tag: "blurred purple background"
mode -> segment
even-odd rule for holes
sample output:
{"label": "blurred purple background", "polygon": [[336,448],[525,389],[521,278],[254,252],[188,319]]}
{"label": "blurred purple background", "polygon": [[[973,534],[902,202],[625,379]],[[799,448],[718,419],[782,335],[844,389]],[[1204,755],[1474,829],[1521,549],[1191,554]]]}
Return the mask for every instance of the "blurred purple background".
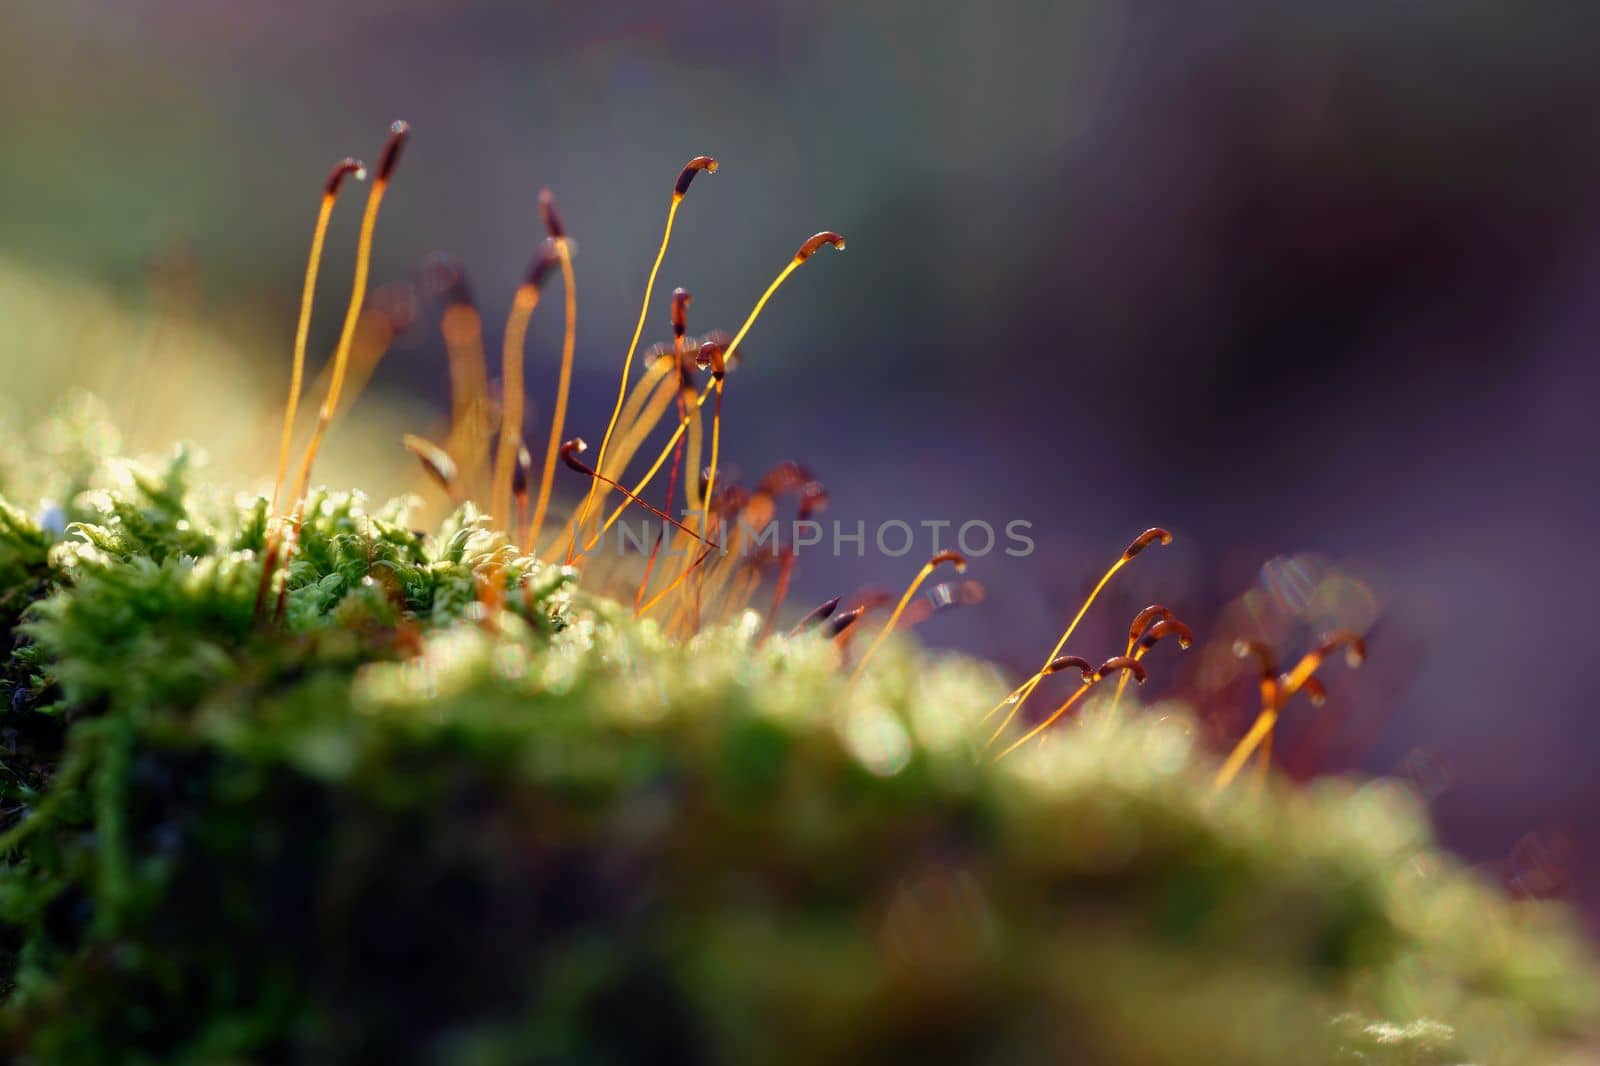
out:
{"label": "blurred purple background", "polygon": [[[1600,725],[1593,716],[1588,626],[1597,586],[1594,344],[1600,333],[1599,9],[1591,5],[1052,2],[936,6],[913,0],[650,3],[536,9],[504,3],[239,4],[20,0],[0,41],[0,254],[35,270],[90,279],[140,302],[150,258],[181,242],[198,266],[206,305],[221,320],[253,315],[281,335],[285,363],[311,210],[325,168],[343,153],[374,153],[389,119],[406,117],[416,131],[380,228],[375,280],[406,279],[429,252],[446,249],[467,264],[496,348],[505,303],[539,237],[535,191],[551,185],[579,246],[580,338],[572,431],[600,435],[673,176],[690,154],[715,154],[724,167],[690,194],[661,282],[694,290],[691,328],[732,327],[802,237],[826,226],[848,234],[850,248],[799,273],[761,322],[727,394],[726,452],[749,478],[787,457],[807,462],[830,488],[837,520],[1031,520],[1038,552],[974,562],[989,600],[930,620],[922,635],[1022,671],[1035,667],[1094,576],[1145,525],[1168,525],[1180,543],[1139,561],[1083,634],[1084,654],[1112,653],[1133,609],[1160,598],[1215,638],[1282,594],[1285,571],[1327,574],[1384,605],[1365,672],[1328,671],[1332,703],[1285,748],[1292,769],[1406,771],[1424,781],[1447,840],[1521,890],[1573,891],[1600,915]],[[866,584],[900,585],[913,565],[868,554],[803,560],[795,600],[813,601]],[[444,403],[445,364],[433,332],[423,328],[388,357],[378,383]],[[1248,685],[1206,682],[1201,658],[1166,652],[1150,686],[1247,713]],[[545,408],[560,318],[544,316],[532,341],[536,403]],[[337,303],[357,212],[338,217],[326,288]],[[325,312],[316,333],[329,344],[338,316]],[[646,340],[666,335],[664,298]]]}

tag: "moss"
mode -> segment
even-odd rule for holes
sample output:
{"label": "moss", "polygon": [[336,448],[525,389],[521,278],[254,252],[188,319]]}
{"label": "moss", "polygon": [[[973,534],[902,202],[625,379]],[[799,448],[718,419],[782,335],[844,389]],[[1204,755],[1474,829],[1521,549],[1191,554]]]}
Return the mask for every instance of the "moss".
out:
{"label": "moss", "polygon": [[[278,625],[255,623],[264,506],[197,494],[187,453],[150,468],[70,449],[27,459],[48,472],[0,474],[0,620],[7,634],[0,838],[0,1038],[25,1062],[700,1062],[1055,1061],[1125,1063],[1421,1063],[1557,1061],[1591,1030],[1598,993],[1586,946],[1561,908],[1505,900],[1435,849],[1416,801],[1395,783],[1336,781],[1209,796],[1212,761],[1181,709],[1090,710],[1043,748],[997,764],[982,757],[979,716],[1003,688],[988,667],[893,640],[859,685],[847,691],[833,645],[815,635],[760,641],[752,618],[674,644],[622,605],[585,593],[570,571],[518,557],[468,509],[426,536],[409,528],[403,504],[373,511],[359,495],[322,495],[309,512]],[[511,590],[503,617],[482,618],[474,582],[495,567]]]}

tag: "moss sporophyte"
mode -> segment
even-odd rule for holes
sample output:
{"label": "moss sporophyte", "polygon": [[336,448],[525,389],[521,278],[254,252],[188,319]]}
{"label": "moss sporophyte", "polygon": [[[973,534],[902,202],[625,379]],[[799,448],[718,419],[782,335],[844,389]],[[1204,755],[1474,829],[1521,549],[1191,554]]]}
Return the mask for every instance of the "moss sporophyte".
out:
{"label": "moss sporophyte", "polygon": [[[793,546],[734,550],[781,505],[811,516],[827,495],[805,467],[786,462],[746,490],[722,469],[721,408],[727,378],[768,299],[816,251],[844,240],[828,231],[802,243],[733,334],[687,335],[688,292],[671,294],[672,341],[647,349],[638,382],[630,375],[679,206],[710,157],[693,158],[678,178],[609,421],[594,452],[564,429],[577,312],[570,238],[548,194],[541,200],[548,238],[513,298],[496,396],[476,308],[457,281],[443,320],[454,396],[447,438],[404,441],[455,511],[426,532],[413,526],[412,506],[311,487],[318,448],[383,351],[365,295],[377,217],[409,131],[396,123],[372,173],[350,299],[308,443],[293,456],[317,270],[336,197],[367,169],[351,159],[334,167],[317,214],[273,491],[264,499],[200,486],[187,449],[152,464],[115,456],[92,403],[74,402],[32,436],[12,426],[0,482],[0,696],[0,1041],[21,1062],[760,1062],[1421,1063],[1586,1061],[1600,987],[1583,937],[1560,905],[1508,898],[1433,845],[1418,797],[1398,782],[1323,778],[1300,785],[1270,771],[1274,727],[1297,694],[1323,699],[1317,670],[1338,650],[1360,661],[1360,634],[1330,631],[1282,673],[1272,648],[1245,640],[1236,651],[1259,668],[1260,713],[1231,753],[1218,759],[1183,706],[1132,700],[1155,648],[1189,648],[1196,634],[1166,605],[1147,607],[1100,663],[1067,650],[1080,624],[1121,569],[1172,534],[1149,529],[1116,557],[1033,674],[1010,690],[986,664],[925,651],[901,632],[936,610],[980,598],[975,581],[922,586],[968,560],[942,551],[916,571],[904,593],[830,602],[786,620]],[[545,284],[560,275],[567,319],[541,462],[525,444],[524,345]],[[665,519],[643,565],[603,568],[585,548],[634,506]],[[670,409],[677,417],[642,476],[628,472]],[[557,461],[576,478],[572,513],[555,519]],[[1055,709],[1030,707],[1035,691],[1077,677]],[[665,467],[666,493],[645,498]]]}

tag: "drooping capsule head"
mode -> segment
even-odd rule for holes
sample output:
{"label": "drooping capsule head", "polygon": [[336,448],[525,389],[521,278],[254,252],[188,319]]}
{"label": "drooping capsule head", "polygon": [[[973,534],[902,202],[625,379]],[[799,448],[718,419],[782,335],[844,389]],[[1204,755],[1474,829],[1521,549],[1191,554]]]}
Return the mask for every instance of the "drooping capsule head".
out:
{"label": "drooping capsule head", "polygon": [[1130,560],[1139,554],[1152,544],[1158,543],[1164,546],[1168,545],[1172,542],[1173,536],[1169,531],[1158,527],[1153,527],[1140,534],[1128,547],[1123,554],[1123,560]]}
{"label": "drooping capsule head", "polygon": [[347,177],[353,177],[357,180],[365,180],[367,173],[365,164],[358,159],[346,158],[333,166],[325,186],[325,196],[329,199],[335,198]]}
{"label": "drooping capsule head", "polygon": [[1186,624],[1173,618],[1156,623],[1148,629],[1139,642],[1140,646],[1147,650],[1169,635],[1175,636],[1180,648],[1187,649],[1191,647],[1193,639],[1192,632]]}
{"label": "drooping capsule head", "polygon": [[811,257],[824,245],[830,245],[838,250],[844,250],[846,245],[845,237],[833,231],[824,231],[816,234],[806,240],[796,252],[794,258],[796,262],[803,262]]}
{"label": "drooping capsule head", "polygon": [[703,171],[707,173],[716,173],[719,164],[714,158],[707,156],[699,156],[692,159],[685,165],[677,179],[674,189],[674,198],[680,200],[685,196],[696,175]]}
{"label": "drooping capsule head", "polygon": [[1327,701],[1327,690],[1321,681],[1314,677],[1309,677],[1300,685],[1300,691],[1305,693],[1308,699],[1314,707],[1323,707]]}
{"label": "drooping capsule head", "polygon": [[929,559],[927,566],[931,569],[947,563],[952,564],[958,573],[964,573],[967,568],[967,561],[964,555],[957,551],[951,550],[945,550],[936,554]]}
{"label": "drooping capsule head", "polygon": [[707,340],[700,345],[697,354],[697,365],[702,369],[710,368],[713,379],[720,381],[725,377],[727,368],[725,359],[726,345],[713,340]]}
{"label": "drooping capsule head", "polygon": [[1130,657],[1124,656],[1118,656],[1107,660],[1094,670],[1094,680],[1100,680],[1112,673],[1119,671],[1128,671],[1138,683],[1143,684],[1147,678],[1147,674],[1142,664]]}
{"label": "drooping capsule head", "polygon": [[1153,604],[1141,610],[1134,618],[1130,626],[1128,640],[1130,645],[1138,642],[1142,634],[1155,622],[1172,620],[1176,616],[1170,609],[1160,604]]}
{"label": "drooping capsule head", "polygon": [[686,337],[683,342],[685,349],[685,360],[690,368],[702,371],[714,369],[712,355],[713,351],[720,352],[725,370],[735,368],[743,359],[745,354],[743,344],[738,350],[730,351],[728,347],[733,337],[724,330],[713,330],[698,338]]}
{"label": "drooping capsule head", "polygon": [[389,137],[382,150],[376,171],[375,182],[381,184],[386,184],[391,178],[409,135],[410,129],[408,123],[402,120],[397,120],[391,124]]}
{"label": "drooping capsule head", "polygon": [[1093,680],[1094,668],[1089,661],[1079,656],[1071,655],[1062,655],[1051,660],[1041,673],[1045,675],[1051,675],[1070,668],[1079,670],[1082,684],[1088,684]]}
{"label": "drooping capsule head", "polygon": [[575,471],[586,474],[594,473],[589,467],[575,457],[587,450],[588,446],[585,440],[580,437],[575,437],[563,443],[560,448],[559,455],[564,464]]}

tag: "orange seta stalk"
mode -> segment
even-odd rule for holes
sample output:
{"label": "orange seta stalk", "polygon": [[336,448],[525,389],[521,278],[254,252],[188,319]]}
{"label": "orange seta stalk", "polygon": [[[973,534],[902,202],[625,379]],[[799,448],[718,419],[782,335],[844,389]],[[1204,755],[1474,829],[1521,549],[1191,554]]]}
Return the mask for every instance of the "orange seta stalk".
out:
{"label": "orange seta stalk", "polygon": [[1313,675],[1336,649],[1344,646],[1348,665],[1353,668],[1365,660],[1365,644],[1356,633],[1342,631],[1332,635],[1303,657],[1289,672],[1278,676],[1270,649],[1256,641],[1240,641],[1235,644],[1235,653],[1241,657],[1255,656],[1260,666],[1261,710],[1251,728],[1230,753],[1217,775],[1212,790],[1219,791],[1228,786],[1259,747],[1270,760],[1269,742],[1277,720],[1289,699],[1304,689],[1313,705],[1320,706],[1326,701],[1326,689]]}
{"label": "orange seta stalk", "polygon": [[[574,438],[561,445],[560,456],[564,464],[570,468],[595,480],[602,481],[627,495],[631,495],[625,487],[599,473],[576,458],[587,449],[589,445],[581,438]],[[693,531],[646,501],[635,497],[634,501],[658,517],[685,532],[693,535]],[[717,547],[713,543],[707,547]]]}
{"label": "orange seta stalk", "polygon": [[524,374],[526,335],[531,318],[538,305],[545,277],[556,264],[557,254],[548,243],[530,267],[523,283],[515,293],[505,328],[502,356],[502,409],[491,493],[491,515],[495,524],[508,531],[514,544],[520,531],[518,517],[513,508],[514,484],[519,466],[519,452],[526,401]]}
{"label": "orange seta stalk", "polygon": [[[676,578],[649,600],[636,610],[636,614],[641,617],[648,614],[656,605],[673,592],[698,568],[702,565],[717,546],[709,544],[684,571],[680,572]],[[698,541],[699,537],[685,527],[680,527]]]}
{"label": "orange seta stalk", "polygon": [[[1181,649],[1187,649],[1192,646],[1193,636],[1188,626],[1177,619],[1170,610],[1160,606],[1159,611],[1164,612],[1163,620],[1159,621],[1140,634],[1139,623],[1145,612],[1136,617],[1134,626],[1130,631],[1134,636],[1130,641],[1128,650],[1135,661],[1142,660],[1152,647],[1169,634],[1175,635]],[[1125,671],[1120,677],[1111,704],[1113,710],[1119,705],[1130,675]]]}
{"label": "orange seta stalk", "polygon": [[352,344],[366,294],[376,222],[383,199],[409,133],[409,126],[402,120],[391,125],[390,136],[383,149],[369,193],[361,224],[352,290],[341,335],[333,359],[333,369],[328,388],[312,437],[303,455],[293,494],[296,501],[296,522],[298,526],[315,459],[339,401]]}
{"label": "orange seta stalk", "polygon": [[576,331],[576,298],[575,281],[571,261],[571,246],[554,207],[553,198],[547,188],[541,192],[540,201],[548,232],[554,242],[565,289],[565,322],[561,366],[547,450],[539,487],[524,543],[528,552],[535,552],[549,503],[556,461],[558,457],[570,391]]}
{"label": "orange seta stalk", "polygon": [[[713,341],[701,347],[701,360],[710,364],[716,397],[713,408],[711,452],[709,470],[705,492],[705,506],[702,510],[701,527],[708,538],[710,534],[710,510],[713,505],[719,459],[721,418],[726,370],[726,358],[721,346]],[[694,604],[695,617],[693,625],[698,629],[700,602],[704,589],[706,570],[702,568],[697,583]]]}
{"label": "orange seta stalk", "polygon": [[927,561],[909,584],[893,610],[887,622],[860,658],[846,685],[846,692],[857,683],[871,658],[891,634],[913,596],[930,575],[942,564],[951,563],[958,573],[965,572],[967,565],[965,557],[958,552],[948,550],[937,553]]}
{"label": "orange seta stalk", "polygon": [[[1002,751],[996,757],[997,761],[1010,754],[1027,742],[1045,731],[1060,718],[1083,696],[1110,673],[1115,671],[1133,675],[1141,685],[1146,679],[1146,673],[1142,665],[1135,659],[1123,655],[1106,661],[1088,678],[1087,682],[1070,696],[1048,716]],[[990,738],[989,743],[993,743],[1006,726],[1002,725]]]}
{"label": "orange seta stalk", "polygon": [[285,411],[274,487],[269,516],[277,517],[284,482],[287,478],[294,423],[303,386],[306,352],[316,286],[328,227],[338,194],[346,178],[353,175],[358,181],[366,178],[365,164],[353,158],[346,158],[334,166],[325,185],[315,225],[305,273],[300,312],[294,342],[290,389]]}
{"label": "orange seta stalk", "polygon": [[[664,527],[651,551],[636,592],[634,603],[635,615],[639,612],[661,549],[668,537]],[[681,355],[684,327],[682,312],[689,300],[686,290],[679,289],[674,292],[674,307],[675,355]],[[680,439],[674,451],[664,505],[669,514],[672,508],[682,460],[684,442]],[[679,419],[683,418],[686,407],[686,391],[682,387],[678,391],[678,405]]]}
{"label": "orange seta stalk", "polygon": [[[351,349],[365,298],[375,226],[384,195],[409,133],[409,127],[403,120],[392,123],[368,196],[361,224],[352,290],[339,340],[332,362],[328,388],[311,438],[304,453],[291,495],[296,500],[290,539],[298,534],[313,464],[329,424],[337,409]],[[268,539],[255,605],[255,612],[259,617],[283,551],[283,532],[277,529]],[[281,609],[286,588],[280,590],[279,605]]]}
{"label": "orange seta stalk", "polygon": [[[649,273],[637,322],[625,357],[614,409],[602,439],[595,465],[597,469],[604,470],[610,442],[623,407],[633,359],[646,319],[655,281],[669,245],[676,215],[695,176],[700,172],[715,173],[719,162],[708,156],[697,156],[684,166],[674,186],[661,242]],[[567,550],[566,563],[571,564],[575,551],[577,538],[586,521],[597,485],[592,483],[578,514]]]}
{"label": "orange seta stalk", "polygon": [[[826,244],[840,250],[845,248],[845,240],[839,233],[825,231],[808,238],[763,293],[741,327],[723,353],[725,362],[731,362],[737,353],[739,346],[774,293],[793,272]],[[633,490],[635,495],[639,494],[657,474],[688,425],[688,419],[683,419],[650,468]],[[583,549],[587,552],[621,515],[630,501],[625,500],[611,514],[593,540]],[[693,409],[696,413],[703,406],[713,390],[708,388],[700,394]],[[709,501],[710,492],[705,495]]]}
{"label": "orange seta stalk", "polygon": [[[1138,536],[1101,577],[1065,630],[1046,660],[1047,664],[1058,656],[1098,596],[1118,571],[1153,543],[1164,545],[1171,544],[1172,534],[1164,529],[1154,526]],[[1046,675],[1043,667],[983,715],[985,720],[1006,706],[1012,707],[999,728],[1002,732],[1022,709],[1023,704]]]}

